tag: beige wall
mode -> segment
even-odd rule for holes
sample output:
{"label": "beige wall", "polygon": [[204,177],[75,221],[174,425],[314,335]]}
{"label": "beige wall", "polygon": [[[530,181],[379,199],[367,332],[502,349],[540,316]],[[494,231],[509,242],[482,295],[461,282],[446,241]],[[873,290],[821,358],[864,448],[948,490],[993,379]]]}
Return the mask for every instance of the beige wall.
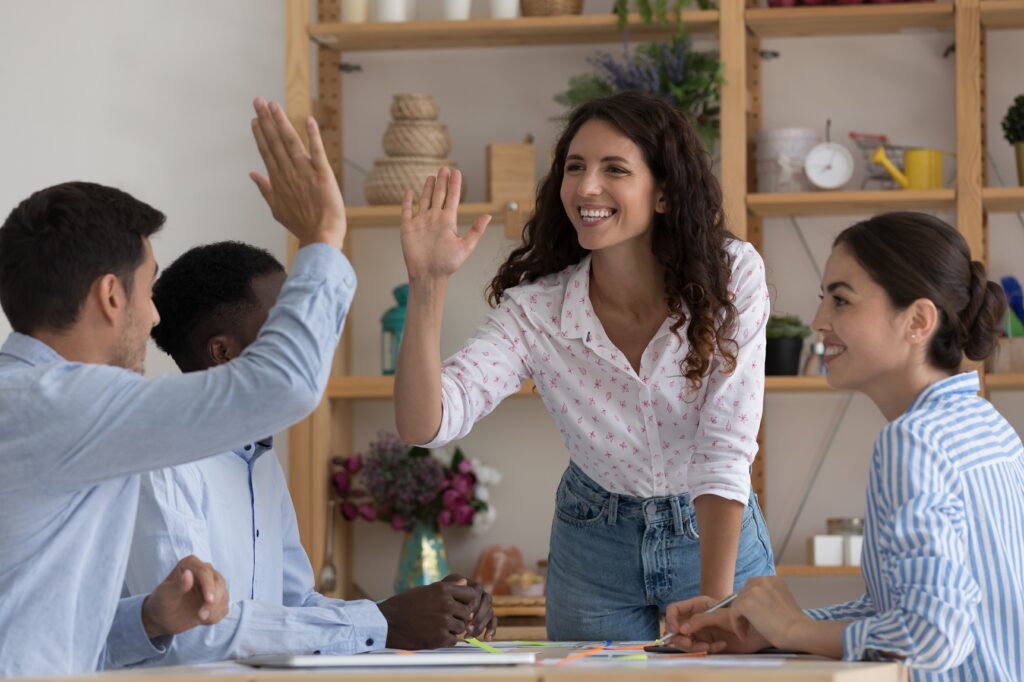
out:
{"label": "beige wall", "polygon": [[[167,212],[168,226],[154,242],[158,259],[165,264],[194,243],[231,238],[254,242],[284,257],[284,239],[265,211],[245,174],[258,163],[247,129],[250,99],[257,94],[279,98],[283,93],[283,21],[279,2],[237,0],[160,2],[120,0],[7,0],[0,4],[0,100],[4,104],[0,134],[0,214],[35,189],[68,179],[87,178],[123,187]],[[453,157],[468,175],[470,201],[484,199],[484,146],[491,141],[517,141],[528,131],[537,137],[538,174],[557,130],[558,106],[551,99],[574,73],[584,72],[592,47],[350,54],[348,60],[361,64],[364,72],[344,77],[346,157],[364,169],[379,155],[391,94],[406,91],[432,92],[454,137]],[[953,62],[940,56],[953,36],[926,32],[882,37],[765,41],[781,57],[763,64],[765,126],[820,125],[831,116],[834,140],[845,141],[848,130],[887,132],[898,143],[954,147]],[[483,539],[460,530],[447,534],[453,571],[470,572],[480,547],[493,542],[518,544],[531,562],[545,555],[555,485],[567,458],[552,422],[537,400],[510,400],[477,426],[462,447],[500,469],[506,479],[492,494],[500,518]],[[815,457],[844,398],[838,395],[768,397],[768,520],[777,552],[795,512]],[[871,443],[883,421],[868,400],[854,398],[781,561],[801,562],[805,535],[821,530],[826,516],[863,514],[863,489]],[[390,289],[405,279],[396,230],[367,230],[353,236],[353,254],[361,283],[352,316],[357,373],[378,373],[379,316],[391,305]],[[486,315],[481,289],[511,245],[496,225],[452,285],[442,341],[444,353],[453,352]],[[766,223],[766,257],[778,307],[809,318],[817,302],[817,278],[788,219]],[[989,35],[988,123],[991,154],[1004,179],[1013,183],[1013,159],[997,124],[1013,96],[1024,89],[1017,64],[1024,63],[1024,43],[1017,32]],[[387,596],[395,570],[399,537],[382,524],[361,524],[356,528],[356,579],[374,597]],[[995,216],[991,219],[992,273],[1024,275],[1014,256],[1024,253],[1024,229],[1014,216]],[[856,594],[859,580],[799,580],[798,589],[806,604],[819,604]],[[799,220],[819,266],[824,262],[832,236],[853,218]],[[363,447],[377,429],[392,427],[391,402],[367,402],[357,406],[358,447]],[[996,402],[1020,429],[1024,424],[1020,394],[1003,394]],[[362,203],[362,174],[351,165],[346,167],[346,198],[353,205]],[[169,371],[171,363],[154,350],[150,371]],[[607,11],[611,0],[587,0],[588,12]],[[0,336],[9,328],[0,316]]]}

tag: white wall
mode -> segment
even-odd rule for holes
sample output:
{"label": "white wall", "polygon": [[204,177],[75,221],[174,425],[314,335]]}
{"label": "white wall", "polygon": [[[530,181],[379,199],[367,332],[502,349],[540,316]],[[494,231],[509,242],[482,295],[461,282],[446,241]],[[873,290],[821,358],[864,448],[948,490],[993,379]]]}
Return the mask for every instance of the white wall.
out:
{"label": "white wall", "polygon": [[[87,178],[123,187],[168,213],[168,226],[154,241],[158,259],[165,264],[193,244],[226,238],[245,239],[284,257],[284,236],[268,216],[245,174],[258,160],[248,134],[249,102],[255,94],[279,98],[283,92],[283,23],[280,2],[231,0],[203,2],[5,0],[0,6],[0,95],[5,106],[0,131],[0,214],[39,187],[70,179]],[[470,202],[484,199],[484,147],[490,141],[517,141],[528,131],[537,137],[538,173],[542,173],[561,109],[551,100],[573,74],[585,71],[593,47],[357,53],[346,58],[363,66],[363,73],[344,76],[346,157],[346,197],[351,205],[363,204],[361,172],[383,153],[380,144],[393,92],[432,92],[454,137],[453,157],[468,176]],[[896,36],[765,41],[781,57],[763,63],[765,126],[820,125],[831,116],[834,139],[845,142],[848,130],[884,132],[900,143],[954,147],[953,60],[940,57],[953,35],[922,32]],[[568,459],[553,424],[537,400],[508,400],[464,441],[463,449],[501,469],[506,481],[493,492],[499,522],[483,539],[458,530],[447,535],[453,570],[470,573],[480,548],[487,543],[519,544],[529,562],[545,556],[555,484]],[[768,520],[777,554],[831,423],[845,399],[834,395],[768,397]],[[872,440],[883,421],[869,401],[854,398],[780,560],[802,563],[804,537],[823,529],[825,517],[863,514],[863,489]],[[366,230],[354,234],[352,251],[361,282],[352,315],[356,373],[378,373],[379,317],[392,303],[390,289],[405,279],[396,230]],[[453,352],[484,317],[483,287],[510,246],[496,224],[451,287],[442,342],[443,352]],[[766,223],[766,257],[778,307],[810,318],[817,301],[817,277],[788,219]],[[1024,89],[1017,65],[1024,62],[1024,42],[1013,32],[989,35],[989,149],[1003,178],[1014,183],[1012,154],[1001,138],[998,122],[1013,96]],[[356,579],[374,597],[389,594],[400,537],[382,524],[359,523],[356,532]],[[992,275],[1024,274],[1014,257],[1024,248],[1024,228],[1013,215],[991,218]],[[357,406],[357,447],[364,447],[376,430],[394,426],[391,402],[366,402]],[[827,256],[830,240],[851,218],[799,219],[819,268]],[[799,580],[800,595],[809,606],[855,594],[859,580]],[[1004,394],[996,401],[1020,429],[1024,418],[1018,394]],[[168,371],[170,362],[154,350],[150,371]],[[588,12],[606,12],[611,0],[588,0]]]}

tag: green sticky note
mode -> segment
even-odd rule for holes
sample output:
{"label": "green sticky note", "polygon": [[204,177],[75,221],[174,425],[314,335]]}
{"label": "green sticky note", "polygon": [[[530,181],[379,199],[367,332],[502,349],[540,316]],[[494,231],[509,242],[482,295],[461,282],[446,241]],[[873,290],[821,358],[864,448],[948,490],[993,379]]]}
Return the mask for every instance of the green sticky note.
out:
{"label": "green sticky note", "polygon": [[464,641],[485,651],[496,654],[501,653],[500,650],[481,641],[476,638],[472,637],[467,637]]}

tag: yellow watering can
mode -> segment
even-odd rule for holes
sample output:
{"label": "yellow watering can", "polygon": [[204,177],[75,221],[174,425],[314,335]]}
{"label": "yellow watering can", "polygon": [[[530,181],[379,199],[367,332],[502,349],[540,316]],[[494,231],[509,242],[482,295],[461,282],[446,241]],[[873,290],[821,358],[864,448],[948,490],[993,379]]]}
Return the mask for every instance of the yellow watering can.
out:
{"label": "yellow watering can", "polygon": [[882,165],[902,189],[937,189],[943,187],[943,163],[944,151],[935,149],[921,148],[908,149],[903,153],[904,163],[904,173],[897,168],[888,157],[883,146],[878,146],[871,158],[872,162]]}

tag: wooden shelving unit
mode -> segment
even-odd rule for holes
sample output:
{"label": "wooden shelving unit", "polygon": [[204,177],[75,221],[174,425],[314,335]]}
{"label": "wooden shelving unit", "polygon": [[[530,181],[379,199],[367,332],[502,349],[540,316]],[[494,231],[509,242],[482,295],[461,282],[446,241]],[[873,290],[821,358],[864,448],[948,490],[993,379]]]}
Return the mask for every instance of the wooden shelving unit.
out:
{"label": "wooden shelving unit", "polygon": [[898,210],[952,210],[956,205],[955,191],[951,189],[935,190],[886,190],[864,191],[830,191],[799,193],[754,193],[747,196],[747,209],[755,215],[763,218],[804,215],[859,215]]}
{"label": "wooden shelving unit", "polygon": [[[717,36],[726,81],[721,94],[721,171],[724,209],[732,232],[761,248],[763,218],[791,215],[858,215],[898,209],[956,210],[956,222],[976,258],[985,260],[985,211],[1024,210],[1024,189],[983,188],[984,30],[1024,28],[1024,0],[956,0],[950,2],[812,7],[777,9],[753,7],[755,0],[719,0],[719,11],[686,11],[684,21],[692,33]],[[922,30],[952,32],[956,45],[956,83],[958,175],[955,188],[923,192],[894,191],[757,194],[748,170],[754,135],[761,123],[760,39],[765,38],[882,34]],[[317,110],[334,169],[341,176],[341,121],[344,111],[338,64],[343,53],[356,51],[471,48],[620,42],[615,16],[601,15],[439,22],[347,25],[339,22],[339,0],[317,0],[315,20],[311,18],[309,0],[286,0],[286,109],[295,122]],[[351,376],[351,345],[343,339],[325,401],[311,418],[291,430],[290,481],[302,538],[317,573],[323,558],[329,453],[352,449],[352,403],[357,400],[390,399],[394,383],[389,377]],[[399,211],[392,207],[349,207],[349,225],[355,229],[397,227]],[[765,390],[772,393],[831,391],[822,377],[768,377]],[[461,212],[466,218],[488,212],[514,227],[526,208],[513,209],[505,203],[463,205]],[[346,524],[337,524],[336,552],[340,547],[339,584],[351,584],[351,553]],[[846,567],[778,566],[781,576],[858,575],[859,569]],[[672,31],[662,26],[646,27],[634,20],[629,31],[634,42],[665,37]],[[985,379],[991,390],[1024,388],[1024,375],[991,375]],[[751,476],[755,489],[763,490],[763,446]],[[312,81],[311,42],[316,46],[318,83]],[[535,395],[530,385],[516,395]]]}
{"label": "wooden shelving unit", "polygon": [[986,373],[984,376],[984,384],[988,391],[996,391],[1024,390],[1024,372],[1009,372],[1005,373]]}

